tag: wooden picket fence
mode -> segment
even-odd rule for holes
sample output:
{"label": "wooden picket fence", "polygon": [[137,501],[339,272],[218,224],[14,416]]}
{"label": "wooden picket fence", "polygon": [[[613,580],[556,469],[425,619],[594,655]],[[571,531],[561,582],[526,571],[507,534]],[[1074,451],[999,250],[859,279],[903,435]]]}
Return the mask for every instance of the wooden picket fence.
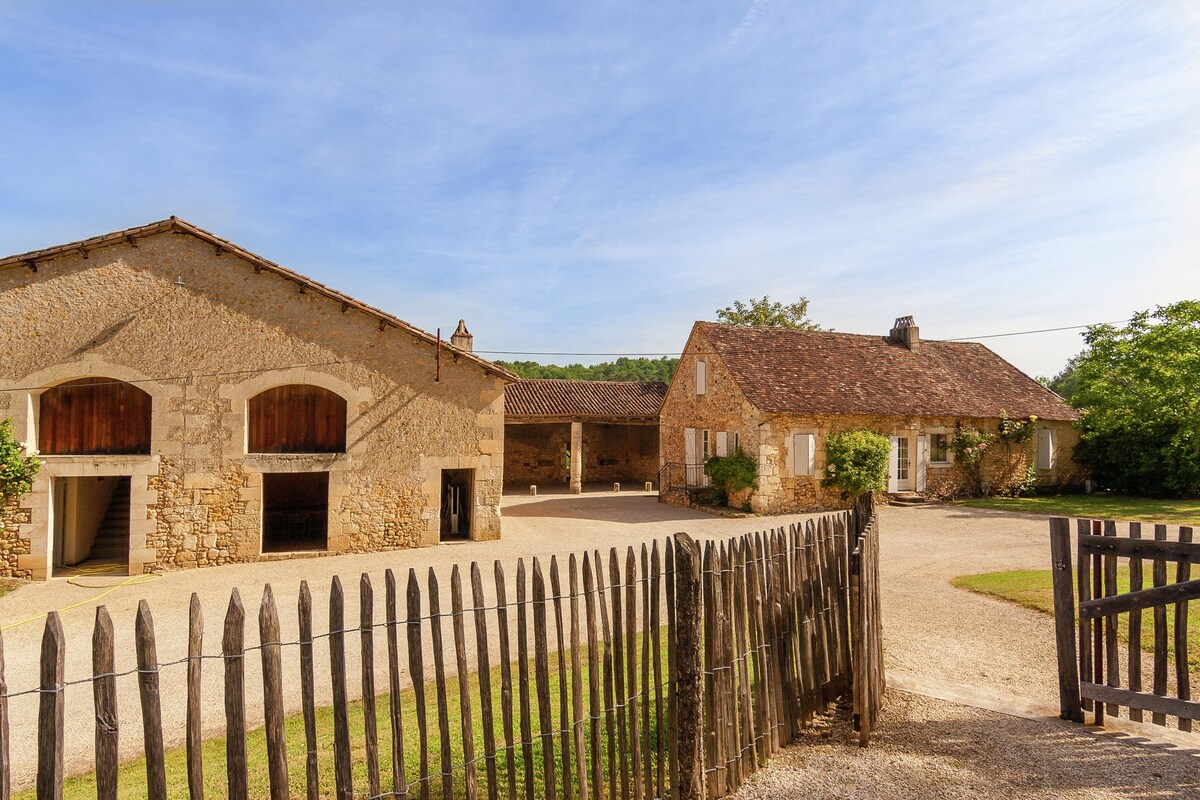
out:
{"label": "wooden picket fence", "polygon": [[883,658],[883,633],[880,598],[879,547],[878,520],[874,513],[874,501],[872,495],[863,495],[854,508],[854,523],[858,531],[857,544],[851,554],[851,619],[854,689],[853,696],[855,724],[859,734],[860,746],[867,746],[881,706],[886,686]]}
{"label": "wooden picket fence", "polygon": [[[1153,539],[1143,537],[1142,523],[1129,522],[1126,536],[1119,536],[1116,521],[1077,519],[1077,569],[1072,568],[1070,519],[1052,518],[1050,528],[1061,718],[1083,723],[1085,711],[1093,712],[1095,724],[1102,725],[1106,715],[1117,716],[1121,707],[1127,707],[1130,720],[1142,722],[1147,711],[1155,725],[1166,725],[1167,717],[1176,717],[1179,730],[1192,731],[1192,721],[1200,718],[1200,702],[1191,700],[1188,645],[1189,601],[1200,599],[1200,580],[1191,580],[1190,565],[1200,559],[1200,544],[1193,543],[1193,528],[1181,526],[1175,539],[1169,539],[1167,525],[1153,525]],[[1143,686],[1143,650],[1146,638],[1152,638],[1153,662],[1150,692]],[[1118,559],[1128,560],[1129,592],[1118,592]],[[1123,626],[1127,641],[1123,686],[1119,636]],[[1170,653],[1168,643],[1173,644],[1175,694],[1169,696]],[[1143,631],[1143,613],[1151,611],[1151,630]],[[1168,605],[1174,608],[1173,630],[1168,630]],[[1175,581],[1168,584],[1168,564],[1175,564]],[[1150,563],[1150,587],[1146,586],[1145,561]]]}
{"label": "wooden picket fence", "polygon": [[[129,676],[139,687],[146,798],[202,797],[213,759],[203,757],[201,676],[206,661],[224,672],[224,794],[230,798],[457,798],[583,800],[590,798],[718,798],[732,792],[818,713],[855,686],[854,709],[865,744],[883,692],[878,619],[877,521],[869,504],[850,512],[700,546],[685,534],[636,549],[569,555],[562,570],[558,558],[516,562],[514,599],[502,563],[495,562],[487,592],[479,564],[450,570],[448,613],[438,573],[431,569],[424,584],[412,569],[403,584],[387,569],[380,622],[369,576],[360,577],[357,624],[346,625],[346,601],[339,578],[331,581],[327,632],[315,633],[312,594],[303,582],[297,600],[299,639],[281,642],[280,615],[269,584],[258,609],[258,644],[246,645],[246,611],[236,589],[225,612],[220,654],[204,652],[202,604],[191,597],[188,655],[166,663],[159,660],[151,611],[142,601],[133,633],[138,669],[116,673],[116,637],[106,608],[97,608],[91,678],[68,682],[63,669],[67,643],[57,614],[48,615],[42,642],[40,686],[11,694],[5,686],[0,641],[0,800],[10,798],[9,699],[25,694],[39,694],[36,797],[56,800],[62,796],[67,689],[90,684],[95,725],[95,795],[102,800],[118,797],[118,736],[127,733],[117,715],[118,678]],[[168,779],[161,702],[164,690],[186,696],[186,770]],[[251,749],[245,663],[256,653],[261,662],[265,753]],[[286,735],[284,655],[296,649],[304,739]],[[332,733],[324,728],[327,711],[317,706],[315,668],[320,639],[327,639],[332,695]],[[361,707],[350,704],[346,637],[359,640]],[[376,649],[386,649],[387,686],[376,686]]]}

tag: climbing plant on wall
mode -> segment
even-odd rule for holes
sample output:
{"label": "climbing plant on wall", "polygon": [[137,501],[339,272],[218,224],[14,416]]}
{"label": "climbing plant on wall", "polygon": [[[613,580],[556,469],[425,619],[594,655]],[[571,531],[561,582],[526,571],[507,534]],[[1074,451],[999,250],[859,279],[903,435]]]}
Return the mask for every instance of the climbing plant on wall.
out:
{"label": "climbing plant on wall", "polygon": [[[14,434],[11,420],[4,420],[0,425],[0,509],[9,504],[12,500],[29,492],[41,465],[40,461],[34,455],[25,453],[23,444],[17,440]],[[4,523],[0,517],[0,527]]]}

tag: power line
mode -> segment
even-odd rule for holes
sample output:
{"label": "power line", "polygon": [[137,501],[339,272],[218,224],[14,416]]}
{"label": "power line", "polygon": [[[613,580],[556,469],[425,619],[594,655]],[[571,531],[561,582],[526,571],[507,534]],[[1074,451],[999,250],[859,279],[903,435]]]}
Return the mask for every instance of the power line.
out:
{"label": "power line", "polygon": [[[90,385],[98,386],[125,383],[132,384],[183,381],[189,381],[201,378],[239,376],[255,376],[290,370],[359,364],[389,359],[385,356],[368,356],[352,359],[285,365],[274,367],[203,372],[127,380],[98,380]],[[568,357],[656,357],[665,358],[682,356],[681,351],[632,353],[628,352],[586,352],[540,351],[474,350],[474,354]],[[1110,322],[991,334],[936,340],[941,341],[957,342],[1084,329],[1100,324],[1122,324],[1130,320],[1118,320]],[[48,389],[54,386],[0,388],[3,392],[39,391]],[[708,352],[698,352],[697,355],[716,355]]]}
{"label": "power line", "polygon": [[1116,321],[1042,329],[1002,333],[945,339],[941,340],[955,342],[1026,335],[1082,329],[1089,328],[1099,325],[1112,325],[1125,323],[1131,320],[1125,319]]}

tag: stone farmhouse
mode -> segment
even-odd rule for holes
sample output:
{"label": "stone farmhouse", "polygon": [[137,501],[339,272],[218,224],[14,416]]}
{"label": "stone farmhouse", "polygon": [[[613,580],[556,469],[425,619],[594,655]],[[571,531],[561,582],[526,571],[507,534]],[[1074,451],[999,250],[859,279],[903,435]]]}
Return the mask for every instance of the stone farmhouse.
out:
{"label": "stone farmhouse", "polygon": [[641,488],[645,482],[655,481],[659,467],[658,414],[668,387],[661,382],[619,382],[547,379],[517,381],[507,387],[505,402],[505,486],[566,486],[573,493],[582,492],[584,482],[620,483]]}
{"label": "stone farmhouse", "polygon": [[168,220],[0,260],[0,419],[12,418],[17,435],[45,461],[32,492],[4,509],[0,545],[0,574],[36,578],[97,560],[133,574],[153,569],[265,560],[300,554],[373,551],[430,544],[448,537],[499,538],[503,466],[504,387],[516,376],[471,353],[471,337],[462,323],[450,343],[174,217]]}
{"label": "stone farmhouse", "polygon": [[1033,434],[1026,445],[994,445],[983,464],[984,481],[993,486],[1008,486],[1023,479],[1033,465],[1038,485],[1076,482],[1082,476],[1071,455],[1076,440],[1075,411],[1056,395],[980,344],[921,340],[918,327],[907,317],[898,319],[887,337],[696,322],[692,330],[660,413],[660,448],[664,469],[663,499],[685,503],[691,490],[704,485],[703,462],[707,455],[727,455],[739,447],[758,464],[757,486],[748,501],[758,513],[783,513],[843,507],[839,492],[820,486],[825,464],[825,440],[831,433],[868,428],[891,438],[888,492],[943,496],[959,492],[964,477],[954,463],[953,439],[960,428],[970,427],[986,433],[997,431],[1004,411],[1011,420],[1035,417]]}

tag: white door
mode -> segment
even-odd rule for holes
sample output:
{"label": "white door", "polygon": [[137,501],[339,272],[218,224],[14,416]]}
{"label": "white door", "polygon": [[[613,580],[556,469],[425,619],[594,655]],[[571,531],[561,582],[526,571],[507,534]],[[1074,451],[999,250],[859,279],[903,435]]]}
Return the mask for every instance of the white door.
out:
{"label": "white door", "polygon": [[904,435],[896,438],[896,479],[897,491],[912,491],[913,485],[912,472],[912,461],[910,451],[910,439]]}
{"label": "white door", "polygon": [[684,434],[685,438],[685,461],[686,485],[699,485],[700,468],[698,464],[697,445],[697,431],[693,428],[685,428]]}
{"label": "white door", "polygon": [[929,461],[930,451],[930,436],[926,434],[917,437],[916,463],[916,492],[922,492],[926,491],[927,483],[927,469]]}

